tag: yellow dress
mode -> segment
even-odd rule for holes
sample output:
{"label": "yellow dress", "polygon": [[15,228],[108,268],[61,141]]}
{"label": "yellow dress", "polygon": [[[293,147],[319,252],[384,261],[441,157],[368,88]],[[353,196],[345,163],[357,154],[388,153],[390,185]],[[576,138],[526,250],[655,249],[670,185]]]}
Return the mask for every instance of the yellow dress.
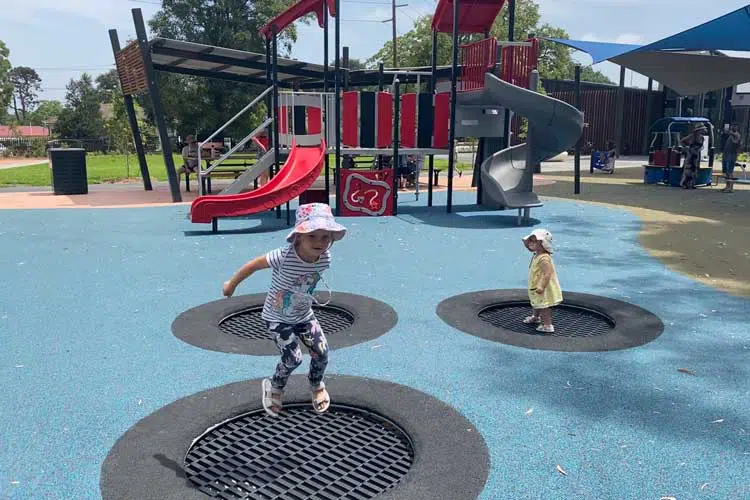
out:
{"label": "yellow dress", "polygon": [[[542,309],[554,306],[560,304],[563,300],[561,288],[551,255],[545,253],[534,255],[531,261],[529,268],[528,285],[528,292],[531,305],[535,309]],[[552,274],[546,287],[543,294],[537,294],[535,290],[537,285],[541,280],[543,275],[541,263],[548,262],[552,269]]]}

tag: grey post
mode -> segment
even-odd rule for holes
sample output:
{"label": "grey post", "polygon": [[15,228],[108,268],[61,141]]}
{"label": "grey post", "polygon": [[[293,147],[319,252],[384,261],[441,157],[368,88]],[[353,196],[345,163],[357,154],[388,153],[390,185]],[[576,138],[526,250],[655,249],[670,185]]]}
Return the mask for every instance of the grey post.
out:
{"label": "grey post", "polygon": [[173,202],[182,202],[179,183],[179,179],[176,172],[163,109],[158,89],[155,78],[155,73],[152,62],[149,44],[141,9],[135,7],[132,11],[139,47],[140,47],[147,78],[150,96],[152,103],[154,115],[160,139],[161,146],[171,190],[172,198]]}
{"label": "grey post", "polygon": [[[518,191],[523,192],[533,192],[533,156],[532,152],[534,148],[532,137],[532,125],[530,120],[527,120],[526,155],[526,164],[521,181],[519,182]],[[529,78],[529,90],[536,92],[538,91],[539,79],[539,72],[535,69],[531,71]]]}
{"label": "grey post", "polygon": [[[128,119],[132,133],[145,190],[153,190],[140,132],[138,124],[132,96],[123,94],[125,107],[127,113]],[[117,32],[115,29],[110,29],[109,34],[114,56],[121,50]]]}

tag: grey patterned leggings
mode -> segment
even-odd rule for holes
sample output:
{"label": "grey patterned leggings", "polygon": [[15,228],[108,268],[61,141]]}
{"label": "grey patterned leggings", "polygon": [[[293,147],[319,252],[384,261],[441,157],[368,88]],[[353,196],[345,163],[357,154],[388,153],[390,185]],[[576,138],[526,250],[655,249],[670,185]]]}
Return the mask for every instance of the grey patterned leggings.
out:
{"label": "grey patterned leggings", "polygon": [[268,329],[281,353],[281,359],[277,366],[271,381],[273,388],[279,391],[283,391],[291,374],[302,362],[302,352],[299,344],[300,340],[309,349],[311,357],[308,379],[312,388],[317,388],[322,381],[328,362],[328,348],[326,339],[318,320],[313,318],[310,322],[295,324],[266,322]]}

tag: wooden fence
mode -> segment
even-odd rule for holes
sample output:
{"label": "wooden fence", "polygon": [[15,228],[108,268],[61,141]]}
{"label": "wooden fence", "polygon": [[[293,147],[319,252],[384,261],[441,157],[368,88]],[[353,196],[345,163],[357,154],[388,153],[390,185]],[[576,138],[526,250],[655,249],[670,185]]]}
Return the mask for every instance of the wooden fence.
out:
{"label": "wooden fence", "polygon": [[[603,150],[609,141],[616,141],[616,113],[618,88],[614,86],[583,83],[581,93],[581,108],[584,113],[584,121],[587,125],[584,129],[582,139],[582,150],[586,155],[592,150]],[[663,94],[659,91],[649,91],[645,89],[625,88],[624,99],[623,134],[621,154],[644,154],[648,152],[646,138],[649,124],[663,116],[664,110]],[[548,95],[575,106],[574,81],[544,80],[543,85]],[[522,118],[515,116],[511,126],[516,138],[521,130]],[[649,111],[649,93],[652,97]],[[524,140],[514,139],[515,144]]]}

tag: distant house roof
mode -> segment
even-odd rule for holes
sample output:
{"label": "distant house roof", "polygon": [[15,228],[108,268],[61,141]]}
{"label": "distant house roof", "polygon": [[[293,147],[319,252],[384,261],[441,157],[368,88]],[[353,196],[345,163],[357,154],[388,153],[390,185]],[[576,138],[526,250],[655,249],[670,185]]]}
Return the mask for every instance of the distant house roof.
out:
{"label": "distant house roof", "polygon": [[49,136],[49,129],[41,126],[28,126],[24,125],[15,127],[15,129],[12,133],[10,126],[0,125],[0,137],[6,138],[14,136],[31,137],[44,137]]}

